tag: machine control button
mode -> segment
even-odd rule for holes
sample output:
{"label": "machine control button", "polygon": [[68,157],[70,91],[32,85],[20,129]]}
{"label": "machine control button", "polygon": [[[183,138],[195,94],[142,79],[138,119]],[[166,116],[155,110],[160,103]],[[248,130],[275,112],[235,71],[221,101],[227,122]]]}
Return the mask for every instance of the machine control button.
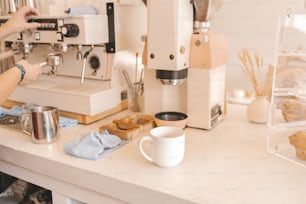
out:
{"label": "machine control button", "polygon": [[57,19],[53,18],[43,18],[39,19],[35,18],[36,19],[29,19],[28,22],[35,22],[40,23],[40,25],[37,29],[37,30],[42,31],[56,31],[58,30],[58,26]]}
{"label": "machine control button", "polygon": [[57,35],[57,41],[63,41],[63,38],[62,33],[58,32]]}
{"label": "machine control button", "polygon": [[19,33],[17,37],[17,40],[23,40],[23,34],[21,33]]}
{"label": "machine control button", "polygon": [[58,26],[60,27],[64,26],[64,20],[62,19],[58,19]]}
{"label": "machine control button", "polygon": [[62,33],[64,36],[65,37],[77,37],[79,34],[79,29],[78,25],[74,24],[65,24],[62,28]]}
{"label": "machine control button", "polygon": [[35,32],[34,35],[35,40],[38,40],[39,42],[40,38],[40,33],[39,32]]}

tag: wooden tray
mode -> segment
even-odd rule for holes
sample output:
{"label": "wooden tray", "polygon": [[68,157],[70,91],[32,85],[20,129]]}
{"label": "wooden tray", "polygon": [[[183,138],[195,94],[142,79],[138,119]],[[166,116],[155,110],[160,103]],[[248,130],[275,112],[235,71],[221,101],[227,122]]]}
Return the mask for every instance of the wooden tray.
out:
{"label": "wooden tray", "polygon": [[111,134],[117,135],[118,136],[123,140],[132,140],[138,137],[141,133],[149,130],[156,126],[154,121],[154,117],[150,115],[140,114],[135,114],[133,115],[127,116],[122,118],[113,120],[113,122],[106,125],[100,127],[98,131],[102,131],[106,130]]}
{"label": "wooden tray", "polygon": [[[88,124],[95,122],[104,118],[126,109],[128,108],[128,105],[127,100],[125,100],[123,101],[115,107],[106,111],[99,113],[95,115],[87,115],[76,113],[59,110],[59,114],[62,116],[68,117],[70,118],[77,119],[78,121],[78,123],[87,125]],[[3,107],[7,108],[11,108],[11,107],[16,105],[20,106],[24,103],[13,101],[7,100],[3,105]]]}

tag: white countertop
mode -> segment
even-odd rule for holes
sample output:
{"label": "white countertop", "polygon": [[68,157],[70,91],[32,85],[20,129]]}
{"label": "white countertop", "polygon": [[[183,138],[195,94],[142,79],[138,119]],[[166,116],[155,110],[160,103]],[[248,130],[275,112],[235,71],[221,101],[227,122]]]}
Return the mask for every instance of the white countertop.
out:
{"label": "white countertop", "polygon": [[[102,195],[130,203],[148,204],[152,203],[199,203],[218,204],[222,203],[231,204],[238,204],[268,203],[273,204],[296,203],[306,203],[306,169],[300,166],[274,156],[266,152],[266,144],[265,125],[254,124],[247,121],[246,114],[246,106],[240,105],[229,105],[227,118],[210,131],[186,128],[186,151],[183,163],[175,168],[166,169],[160,168],[144,159],[140,154],[137,147],[138,138],[116,151],[97,161],[81,159],[65,154],[63,149],[64,145],[75,137],[93,130],[97,130],[100,126],[109,122],[113,119],[123,117],[128,112],[123,112],[90,125],[79,125],[74,128],[66,128],[61,130],[61,139],[55,143],[45,145],[33,144],[28,136],[20,132],[0,127],[0,170],[71,197],[90,203],[99,203],[94,199]],[[80,188],[85,192],[81,196],[75,188]]]}

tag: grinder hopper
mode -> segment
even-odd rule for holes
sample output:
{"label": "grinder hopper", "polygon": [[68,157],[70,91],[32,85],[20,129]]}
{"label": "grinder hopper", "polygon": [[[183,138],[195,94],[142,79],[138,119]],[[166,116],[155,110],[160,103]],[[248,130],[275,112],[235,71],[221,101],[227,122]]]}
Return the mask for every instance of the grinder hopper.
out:
{"label": "grinder hopper", "polygon": [[200,28],[209,28],[209,23],[212,17],[219,11],[223,4],[223,0],[194,0],[194,19],[195,25],[194,23],[195,30],[196,30]]}

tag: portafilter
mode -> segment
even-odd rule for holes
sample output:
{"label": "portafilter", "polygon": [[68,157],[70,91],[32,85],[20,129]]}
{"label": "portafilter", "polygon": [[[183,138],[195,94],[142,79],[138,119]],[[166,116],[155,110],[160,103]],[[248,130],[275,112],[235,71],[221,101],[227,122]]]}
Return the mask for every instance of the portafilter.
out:
{"label": "portafilter", "polygon": [[63,55],[60,53],[50,53],[48,54],[47,54],[45,58],[45,62],[40,63],[41,68],[42,67],[47,66],[47,65],[52,67],[52,69],[50,73],[50,74],[55,75],[57,70],[57,67],[63,64]]}

